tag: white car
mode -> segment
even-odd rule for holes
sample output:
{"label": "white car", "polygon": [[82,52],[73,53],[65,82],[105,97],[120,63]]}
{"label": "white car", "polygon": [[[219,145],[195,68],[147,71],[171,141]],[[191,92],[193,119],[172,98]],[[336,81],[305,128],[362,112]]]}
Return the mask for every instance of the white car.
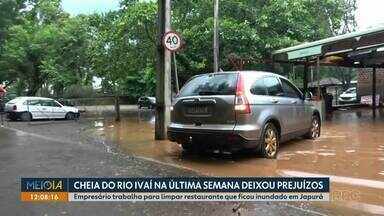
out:
{"label": "white car", "polygon": [[23,121],[29,121],[35,119],[72,119],[79,118],[79,110],[74,107],[64,106],[55,100],[54,99],[39,97],[18,97],[8,102],[5,106],[5,111],[7,112],[10,119],[13,120],[21,119]]}
{"label": "white car", "polygon": [[357,96],[356,87],[353,87],[348,89],[339,96],[339,100],[338,98],[340,104],[349,104],[356,103],[357,101]]}

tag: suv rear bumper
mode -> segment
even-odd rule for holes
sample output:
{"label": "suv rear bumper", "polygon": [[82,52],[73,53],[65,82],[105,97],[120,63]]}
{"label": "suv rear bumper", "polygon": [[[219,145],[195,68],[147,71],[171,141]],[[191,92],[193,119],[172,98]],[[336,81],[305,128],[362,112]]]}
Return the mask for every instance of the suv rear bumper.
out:
{"label": "suv rear bumper", "polygon": [[188,145],[193,145],[205,150],[209,150],[222,149],[231,151],[235,151],[245,149],[257,148],[259,144],[259,138],[251,138],[244,136],[251,133],[255,134],[259,134],[259,130],[255,131],[243,130],[237,130],[236,126],[230,128],[232,129],[216,129],[194,128],[190,128],[172,127],[172,123],[168,128],[167,132],[168,138],[170,141]]}

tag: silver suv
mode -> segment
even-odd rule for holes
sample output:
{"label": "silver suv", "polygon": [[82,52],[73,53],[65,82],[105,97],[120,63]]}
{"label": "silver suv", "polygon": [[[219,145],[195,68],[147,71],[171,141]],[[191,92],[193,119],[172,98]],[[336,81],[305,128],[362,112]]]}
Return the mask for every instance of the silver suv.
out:
{"label": "silver suv", "polygon": [[239,72],[225,72],[205,74],[195,76],[183,87],[173,103],[171,110],[171,122],[168,128],[168,137],[171,141],[180,143],[184,150],[225,150],[233,152],[242,149],[258,149],[265,158],[276,158],[280,143],[299,136],[305,136],[310,139],[314,139],[320,136],[321,124],[319,111],[307,100],[300,90],[284,77],[273,73],[254,71],[243,71]]}

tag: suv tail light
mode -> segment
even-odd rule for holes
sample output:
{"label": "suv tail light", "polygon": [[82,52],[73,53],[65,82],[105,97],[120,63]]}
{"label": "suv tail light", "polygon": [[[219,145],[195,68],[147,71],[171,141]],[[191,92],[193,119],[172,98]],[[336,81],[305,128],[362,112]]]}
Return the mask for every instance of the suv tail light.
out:
{"label": "suv tail light", "polygon": [[17,110],[17,106],[15,104],[12,109],[14,110],[12,111],[16,111]]}
{"label": "suv tail light", "polygon": [[250,114],[251,112],[250,105],[246,97],[245,93],[244,78],[242,74],[240,72],[239,75],[236,89],[235,106],[235,111],[242,114]]}

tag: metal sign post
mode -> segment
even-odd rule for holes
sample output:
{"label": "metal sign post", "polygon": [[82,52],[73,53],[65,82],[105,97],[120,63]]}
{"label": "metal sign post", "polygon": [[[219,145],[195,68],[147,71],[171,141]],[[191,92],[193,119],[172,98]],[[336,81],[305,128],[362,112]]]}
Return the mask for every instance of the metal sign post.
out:
{"label": "metal sign post", "polygon": [[179,91],[179,87],[178,74],[177,65],[176,56],[176,52],[173,52],[174,69],[175,73],[175,80],[176,92],[178,95]]}

